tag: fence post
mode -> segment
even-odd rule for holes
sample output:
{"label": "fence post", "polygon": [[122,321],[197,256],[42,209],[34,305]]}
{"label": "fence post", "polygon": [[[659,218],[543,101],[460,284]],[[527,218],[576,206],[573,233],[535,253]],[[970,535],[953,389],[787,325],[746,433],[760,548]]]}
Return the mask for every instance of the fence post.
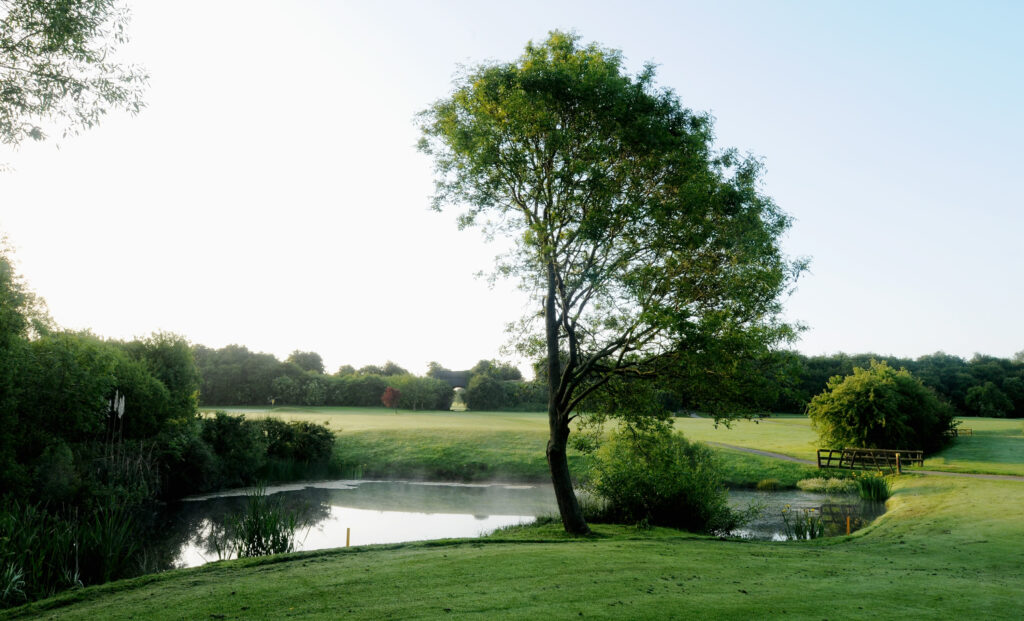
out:
{"label": "fence post", "polygon": [[896,473],[898,474],[902,474],[901,467],[901,463],[900,454],[898,451],[895,455],[896,463]]}

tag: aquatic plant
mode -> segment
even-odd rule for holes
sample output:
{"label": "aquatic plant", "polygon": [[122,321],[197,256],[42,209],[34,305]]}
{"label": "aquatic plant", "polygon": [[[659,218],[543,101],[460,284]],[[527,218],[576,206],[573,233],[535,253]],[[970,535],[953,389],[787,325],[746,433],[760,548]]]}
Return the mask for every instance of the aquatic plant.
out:
{"label": "aquatic plant", "polygon": [[880,501],[886,501],[891,495],[891,486],[889,480],[880,474],[859,475],[855,478],[860,496],[863,500]]}
{"label": "aquatic plant", "polygon": [[294,550],[295,533],[298,526],[298,513],[284,509],[280,502],[267,496],[264,486],[260,485],[251,493],[247,495],[247,501],[244,510],[229,517],[225,528],[211,537],[211,543],[219,558],[230,558],[234,556],[240,558],[286,553]]}
{"label": "aquatic plant", "polygon": [[806,540],[824,537],[824,523],[821,513],[814,509],[801,509],[799,513],[794,512],[790,505],[786,505],[781,512],[786,539],[799,540]]}

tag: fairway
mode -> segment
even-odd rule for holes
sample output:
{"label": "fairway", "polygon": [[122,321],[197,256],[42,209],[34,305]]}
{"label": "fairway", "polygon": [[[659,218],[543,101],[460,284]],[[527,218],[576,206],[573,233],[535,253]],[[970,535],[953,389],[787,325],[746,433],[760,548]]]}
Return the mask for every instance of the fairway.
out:
{"label": "fairway", "polygon": [[1024,475],[1024,422],[1019,419],[963,418],[961,427],[972,429],[973,435],[957,437],[949,448],[925,460],[923,469],[955,472]]}

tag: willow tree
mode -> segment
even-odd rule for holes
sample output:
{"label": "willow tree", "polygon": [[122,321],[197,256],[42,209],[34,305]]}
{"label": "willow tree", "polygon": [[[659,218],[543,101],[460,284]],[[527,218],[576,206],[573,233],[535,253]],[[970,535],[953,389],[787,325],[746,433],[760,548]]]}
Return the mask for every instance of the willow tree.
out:
{"label": "willow tree", "polygon": [[45,138],[44,125],[63,126],[65,135],[94,126],[111,108],[137,113],[144,106],[141,95],[148,76],[141,68],[114,61],[117,47],[126,42],[127,10],[113,0],[0,0],[0,143],[16,145],[26,138],[41,140]]}
{"label": "willow tree", "polygon": [[512,250],[498,258],[496,274],[520,278],[520,286],[534,294],[538,309],[512,328],[519,352],[545,358],[549,390],[547,458],[564,528],[575,535],[589,531],[574,493],[566,456],[570,427],[583,403],[624,399],[643,379],[669,376],[697,379],[727,375],[726,354],[763,348],[792,333],[778,318],[779,300],[802,266],[783,257],[778,242],[790,219],[759,191],[760,163],[713,147],[712,118],[683,108],[674,92],[654,86],[654,68],[648,65],[635,77],[624,70],[622,53],[593,44],[583,46],[576,35],[553,31],[543,44],[528,43],[522,56],[510,63],[488,63],[466,69],[457,77],[453,93],[420,113],[420,149],[434,158],[436,187],[434,208],[461,208],[460,227],[479,224],[487,235],[506,235],[515,241]]}

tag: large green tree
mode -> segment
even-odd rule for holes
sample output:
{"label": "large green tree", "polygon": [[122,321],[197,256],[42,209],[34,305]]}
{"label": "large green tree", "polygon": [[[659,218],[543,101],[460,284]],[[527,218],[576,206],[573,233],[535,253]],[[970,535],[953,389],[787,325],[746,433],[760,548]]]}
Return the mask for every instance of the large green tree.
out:
{"label": "large green tree", "polygon": [[140,68],[114,61],[115,47],[125,42],[127,11],[112,0],[0,0],[0,142],[16,145],[26,138],[40,140],[46,137],[46,126],[61,127],[66,134],[94,126],[111,108],[138,112],[143,105],[141,94],[148,76]]}
{"label": "large green tree", "polygon": [[454,92],[421,113],[421,150],[433,157],[436,173],[435,209],[449,204],[463,208],[460,225],[480,224],[487,235],[507,235],[515,241],[515,249],[498,259],[497,274],[519,277],[522,287],[536,296],[537,309],[512,328],[520,353],[530,357],[545,356],[549,388],[547,457],[563,524],[569,533],[589,532],[574,493],[566,453],[571,422],[587,399],[627,378],[671,373],[702,381],[725,375],[727,358],[760,349],[792,333],[777,318],[780,298],[802,267],[782,256],[778,241],[790,221],[758,188],[761,168],[757,160],[713,148],[712,117],[685,109],[672,91],[655,87],[653,65],[634,76],[624,70],[622,53],[593,44],[583,45],[575,35],[553,31],[545,42],[528,44],[522,56],[513,62],[484,64],[467,69],[457,78]]}

